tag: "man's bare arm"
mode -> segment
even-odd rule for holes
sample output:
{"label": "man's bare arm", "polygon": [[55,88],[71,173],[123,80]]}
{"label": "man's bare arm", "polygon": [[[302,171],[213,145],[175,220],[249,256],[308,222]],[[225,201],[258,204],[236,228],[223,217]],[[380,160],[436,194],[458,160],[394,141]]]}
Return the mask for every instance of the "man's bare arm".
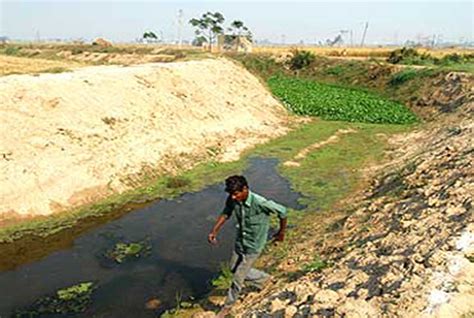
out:
{"label": "man's bare arm", "polygon": [[278,232],[274,235],[274,241],[284,241],[286,226],[287,228],[287,218],[280,218],[280,228]]}
{"label": "man's bare arm", "polygon": [[217,235],[220,230],[228,218],[225,214],[219,216],[216,222],[208,236],[208,241],[209,243],[214,245],[217,244]]}

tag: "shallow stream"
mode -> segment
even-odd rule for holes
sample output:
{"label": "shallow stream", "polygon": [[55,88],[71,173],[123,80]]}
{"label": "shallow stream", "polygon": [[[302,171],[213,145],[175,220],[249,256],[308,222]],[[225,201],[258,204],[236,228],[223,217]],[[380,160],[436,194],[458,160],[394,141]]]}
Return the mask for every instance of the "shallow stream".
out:
{"label": "shallow stream", "polygon": [[[11,270],[0,272],[0,318],[9,317],[18,309],[27,308],[39,298],[54,294],[56,290],[84,282],[93,281],[98,288],[92,293],[92,302],[85,312],[76,316],[99,317],[154,317],[165,309],[175,306],[177,297],[186,300],[191,296],[197,298],[201,297],[211,289],[210,280],[218,274],[222,262],[227,262],[233,249],[234,228],[233,224],[226,224],[220,234],[218,246],[212,247],[207,242],[207,235],[224,203],[226,196],[223,183],[210,186],[199,192],[184,194],[172,200],[161,200],[127,214],[119,219],[97,227],[75,238],[71,246],[57,250],[39,260],[19,266]],[[276,170],[277,160],[253,158],[250,162],[249,168],[243,173],[247,178],[252,190],[294,209],[302,208],[297,202],[300,195],[291,191],[289,182],[279,175]],[[119,263],[103,256],[120,242],[146,242],[150,249],[139,257]],[[145,309],[145,303],[151,299],[159,299],[161,305],[158,310]]]}

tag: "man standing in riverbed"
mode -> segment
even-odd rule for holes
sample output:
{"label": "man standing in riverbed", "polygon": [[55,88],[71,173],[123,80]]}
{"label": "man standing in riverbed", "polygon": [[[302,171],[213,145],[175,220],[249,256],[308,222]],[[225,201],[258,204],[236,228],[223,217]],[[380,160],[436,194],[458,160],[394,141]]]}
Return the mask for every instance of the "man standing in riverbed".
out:
{"label": "man standing in riverbed", "polygon": [[280,229],[274,236],[274,241],[283,241],[284,239],[287,222],[287,209],[283,206],[250,191],[247,181],[243,176],[234,175],[225,179],[225,191],[229,193],[225,206],[208,236],[208,240],[210,244],[217,244],[217,234],[227,220],[234,214],[237,221],[237,231],[234,251],[231,259],[230,266],[233,276],[232,284],[230,288],[223,308],[217,317],[225,317],[230,311],[231,306],[236,302],[245,281],[249,282],[258,288],[262,288],[265,283],[270,279],[270,275],[252,267],[262,251],[266,243],[270,224],[270,213],[276,213],[280,220]]}

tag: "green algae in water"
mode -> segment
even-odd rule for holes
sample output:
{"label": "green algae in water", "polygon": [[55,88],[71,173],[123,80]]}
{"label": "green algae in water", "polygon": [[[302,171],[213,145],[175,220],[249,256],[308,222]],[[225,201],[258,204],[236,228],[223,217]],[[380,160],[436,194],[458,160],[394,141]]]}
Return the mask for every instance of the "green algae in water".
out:
{"label": "green algae in water", "polygon": [[91,296],[96,287],[94,282],[85,282],[62,289],[58,290],[54,296],[47,296],[39,299],[27,309],[17,310],[13,315],[13,317],[21,318],[26,317],[39,317],[50,314],[75,314],[84,312],[91,303]]}
{"label": "green algae in water", "polygon": [[126,243],[127,242],[120,242],[116,243],[112,249],[108,250],[103,254],[106,259],[114,261],[116,263],[121,264],[132,259],[135,259],[140,257],[149,255],[151,251],[151,243],[146,239],[142,241]]}

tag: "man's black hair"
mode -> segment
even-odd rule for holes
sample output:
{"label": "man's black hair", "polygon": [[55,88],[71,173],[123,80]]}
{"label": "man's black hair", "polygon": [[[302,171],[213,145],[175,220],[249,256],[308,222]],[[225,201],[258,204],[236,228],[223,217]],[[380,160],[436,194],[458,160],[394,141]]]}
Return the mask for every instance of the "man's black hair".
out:
{"label": "man's black hair", "polygon": [[229,177],[225,180],[225,191],[231,194],[237,191],[242,191],[246,186],[248,189],[248,184],[246,179],[244,176],[238,175],[234,175]]}

